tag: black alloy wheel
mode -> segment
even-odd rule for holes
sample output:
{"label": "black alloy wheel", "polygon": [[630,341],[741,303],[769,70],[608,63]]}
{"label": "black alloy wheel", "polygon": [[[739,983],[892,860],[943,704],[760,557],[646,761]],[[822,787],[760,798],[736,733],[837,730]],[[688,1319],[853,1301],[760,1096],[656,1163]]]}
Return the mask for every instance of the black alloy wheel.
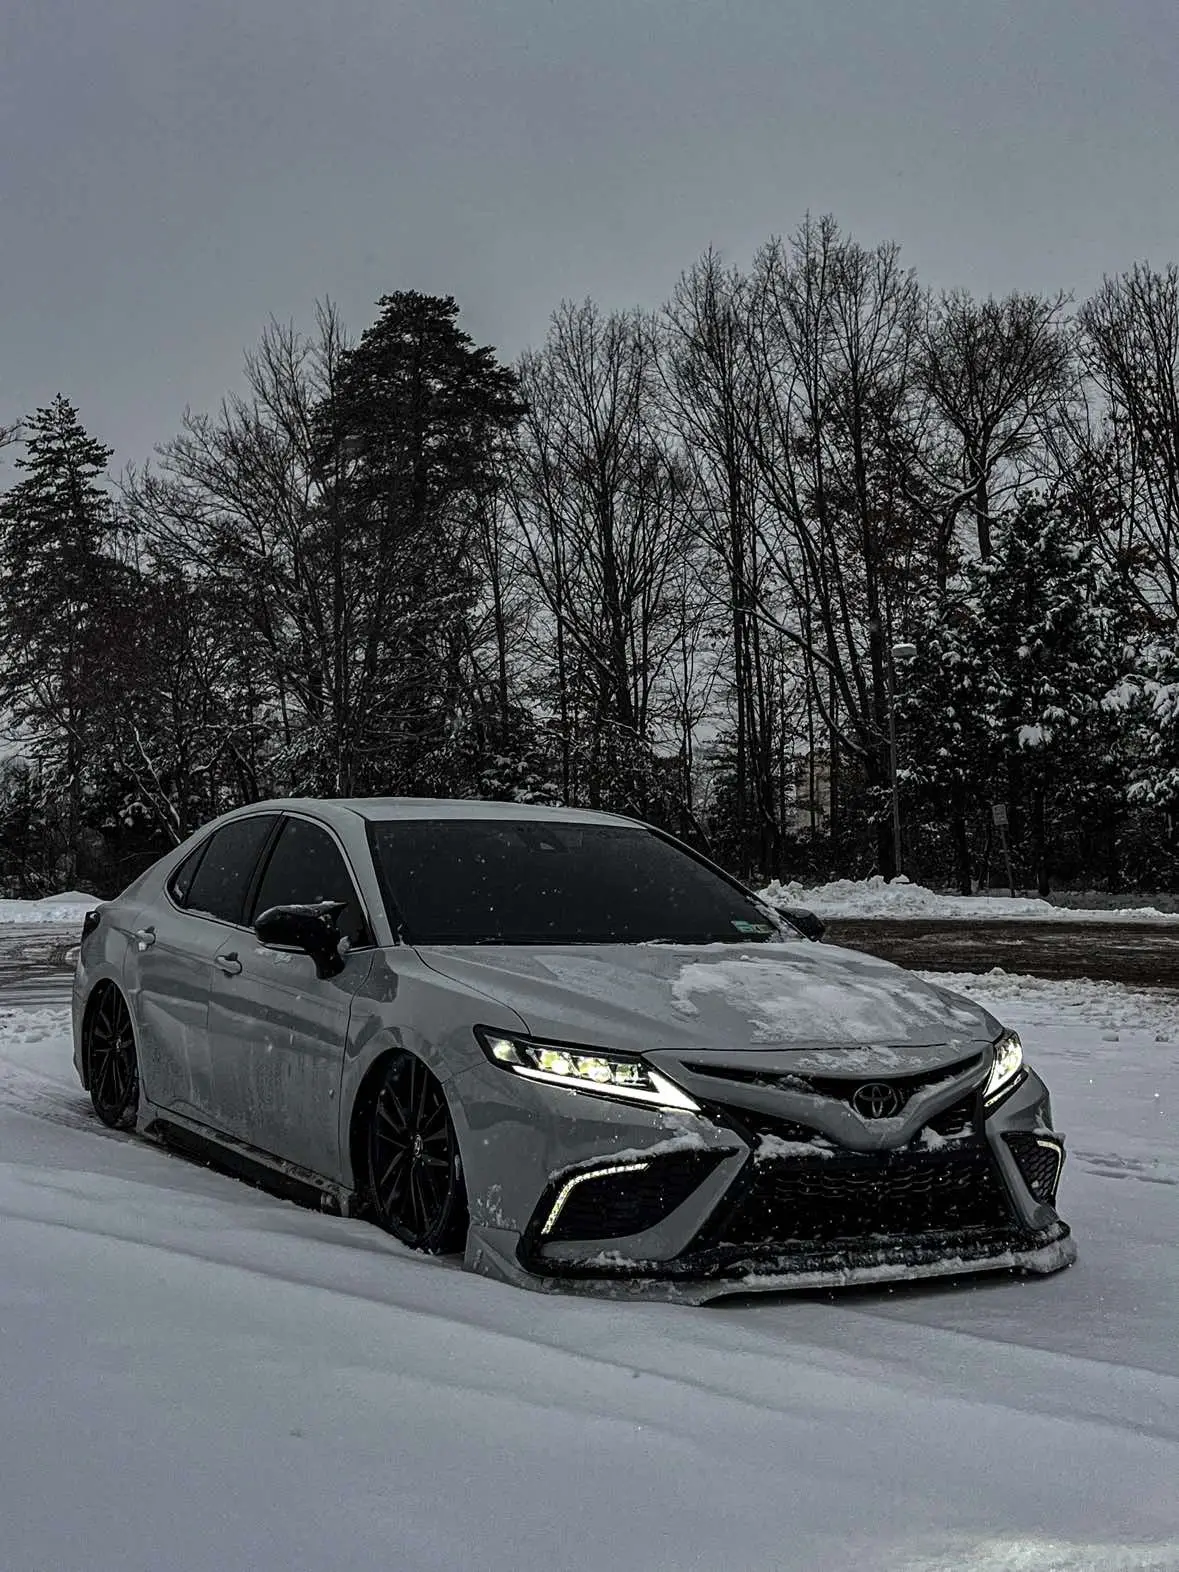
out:
{"label": "black alloy wheel", "polygon": [[129,1130],[135,1127],[139,1098],[139,1075],[134,1033],[128,1009],[122,996],[114,987],[105,986],[88,1013],[83,1041],[88,1088],[94,1109],[101,1121],[112,1129]]}
{"label": "black alloy wheel", "polygon": [[428,1254],[443,1254],[463,1249],[468,1221],[466,1196],[456,1135],[442,1087],[423,1061],[404,1051],[389,1060],[369,1118],[367,1149],[369,1194],[381,1225],[404,1243]]}

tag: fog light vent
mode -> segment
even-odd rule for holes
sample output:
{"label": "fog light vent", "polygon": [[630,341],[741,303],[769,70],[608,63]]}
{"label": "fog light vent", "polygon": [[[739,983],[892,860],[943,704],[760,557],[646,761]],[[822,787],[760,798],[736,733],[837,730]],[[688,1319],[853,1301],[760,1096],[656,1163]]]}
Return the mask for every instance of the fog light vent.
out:
{"label": "fog light vent", "polygon": [[1004,1133],[1003,1138],[1010,1149],[1026,1185],[1036,1200],[1045,1204],[1054,1203],[1063,1162],[1063,1150],[1058,1141],[1024,1131]]}
{"label": "fog light vent", "polygon": [[545,1220],[541,1233],[546,1241],[604,1239],[638,1234],[662,1221],[683,1202],[715,1167],[722,1154],[707,1152],[689,1152],[589,1170],[566,1178],[542,1203]]}

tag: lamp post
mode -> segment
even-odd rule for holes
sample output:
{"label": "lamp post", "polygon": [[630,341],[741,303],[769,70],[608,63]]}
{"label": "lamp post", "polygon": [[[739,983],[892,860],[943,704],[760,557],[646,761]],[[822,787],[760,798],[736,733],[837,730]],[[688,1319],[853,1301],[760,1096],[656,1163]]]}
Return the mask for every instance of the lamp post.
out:
{"label": "lamp post", "polygon": [[895,874],[899,875],[903,872],[901,826],[898,781],[898,761],[895,716],[895,669],[909,666],[917,656],[917,647],[910,643],[897,643],[890,646],[887,669],[888,687],[888,721],[892,826]]}

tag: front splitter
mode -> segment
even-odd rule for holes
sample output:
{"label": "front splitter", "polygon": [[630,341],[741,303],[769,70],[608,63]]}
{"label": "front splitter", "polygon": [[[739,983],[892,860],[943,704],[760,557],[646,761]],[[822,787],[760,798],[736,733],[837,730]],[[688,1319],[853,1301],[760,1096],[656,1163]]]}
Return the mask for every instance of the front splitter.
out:
{"label": "front splitter", "polygon": [[858,1259],[854,1262],[807,1263],[776,1270],[766,1262],[751,1263],[749,1270],[705,1277],[649,1275],[604,1259],[558,1276],[523,1269],[516,1256],[516,1236],[496,1230],[472,1230],[466,1261],[467,1268],[537,1292],[683,1303],[697,1305],[735,1296],[793,1293],[810,1290],[851,1288],[999,1272],[1046,1276],[1070,1266],[1077,1259],[1077,1249],[1066,1226],[1060,1223],[1050,1239],[1025,1249],[1015,1245],[987,1253],[958,1250],[931,1258],[898,1259],[895,1252],[882,1252],[879,1260]]}

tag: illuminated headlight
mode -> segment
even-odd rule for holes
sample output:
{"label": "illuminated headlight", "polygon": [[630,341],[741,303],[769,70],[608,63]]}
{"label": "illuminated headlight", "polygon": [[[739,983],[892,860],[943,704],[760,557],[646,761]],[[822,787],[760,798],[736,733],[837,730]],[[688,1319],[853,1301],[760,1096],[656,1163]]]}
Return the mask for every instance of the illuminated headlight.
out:
{"label": "illuminated headlight", "polygon": [[984,1091],[984,1101],[987,1106],[994,1104],[1012,1090],[1023,1077],[1023,1047],[1018,1033],[1009,1030],[1002,1033],[994,1042],[994,1059]]}
{"label": "illuminated headlight", "polygon": [[638,1057],[592,1049],[540,1043],[514,1035],[500,1034],[476,1027],[476,1035],[488,1058],[494,1063],[527,1079],[680,1111],[699,1112],[699,1106],[687,1094]]}

